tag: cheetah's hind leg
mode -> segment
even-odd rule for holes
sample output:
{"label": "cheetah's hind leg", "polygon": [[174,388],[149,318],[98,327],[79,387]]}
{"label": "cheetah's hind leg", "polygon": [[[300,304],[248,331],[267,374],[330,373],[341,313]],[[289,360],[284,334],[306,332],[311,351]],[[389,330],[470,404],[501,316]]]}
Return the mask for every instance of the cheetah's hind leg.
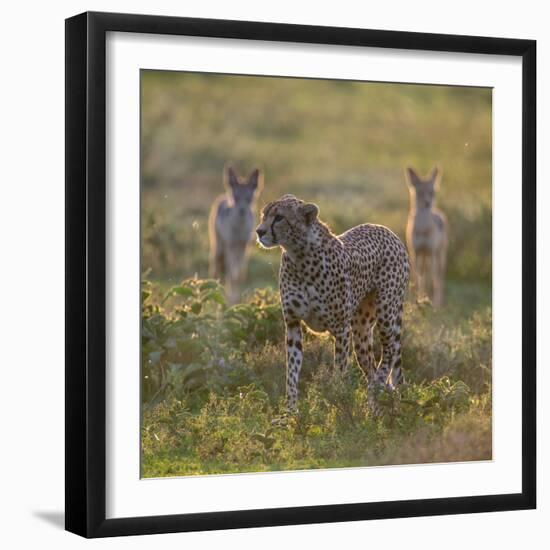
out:
{"label": "cheetah's hind leg", "polygon": [[373,385],[369,385],[369,402],[373,403],[373,412],[380,410],[380,393],[385,390],[391,394],[386,396],[393,411],[396,407],[395,403],[399,401],[399,392],[394,391],[403,381],[403,376],[401,368],[401,335],[403,303],[396,296],[390,297],[382,293],[377,299],[376,312],[378,329],[382,350],[382,355],[374,377]]}
{"label": "cheetah's hind leg", "polygon": [[374,352],[374,330],[376,323],[376,296],[374,292],[370,292],[362,301],[356,311],[353,320],[353,332],[354,348],[357,360],[367,380],[368,401],[370,412],[377,417],[380,413],[377,396],[381,388],[377,381],[376,372],[376,362]]}

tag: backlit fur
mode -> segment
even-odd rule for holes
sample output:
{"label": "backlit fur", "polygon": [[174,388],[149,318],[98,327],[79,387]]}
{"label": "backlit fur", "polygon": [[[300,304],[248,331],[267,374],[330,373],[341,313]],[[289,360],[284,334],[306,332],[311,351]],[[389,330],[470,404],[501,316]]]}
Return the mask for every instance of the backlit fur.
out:
{"label": "backlit fur", "polygon": [[[282,254],[279,279],[281,301],[286,329],[287,364],[286,377],[287,404],[290,410],[296,409],[299,375],[302,364],[302,322],[315,332],[328,331],[334,338],[334,366],[342,372],[346,371],[351,353],[352,339],[357,359],[369,382],[369,400],[376,413],[375,390],[380,384],[390,389],[402,381],[401,364],[401,336],[403,301],[409,278],[409,262],[406,248],[397,236],[386,227],[370,224],[359,225],[337,237],[318,217],[319,209],[315,204],[307,203],[291,195],[285,195],[279,200],[269,203],[263,210],[261,222],[257,229],[258,241],[264,247],[281,246]],[[378,365],[375,360],[373,342],[375,324],[378,328],[382,351]]]}

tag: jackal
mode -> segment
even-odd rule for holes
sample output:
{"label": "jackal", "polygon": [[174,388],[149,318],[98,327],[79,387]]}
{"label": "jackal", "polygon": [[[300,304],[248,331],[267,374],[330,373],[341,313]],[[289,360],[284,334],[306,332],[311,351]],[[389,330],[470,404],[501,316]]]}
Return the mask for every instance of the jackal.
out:
{"label": "jackal", "polygon": [[224,171],[225,194],[218,197],[212,205],[209,223],[210,251],[210,277],[219,278],[225,284],[228,301],[232,304],[237,303],[240,298],[241,286],[245,276],[248,259],[248,247],[253,239],[255,220],[254,209],[255,201],[262,188],[262,181],[260,171],[256,168],[245,183],[241,183],[232,167],[227,167]]}
{"label": "jackal", "polygon": [[448,227],[445,215],[439,210],[434,207],[435,192],[438,188],[441,177],[439,169],[435,167],[427,178],[420,178],[412,168],[408,167],[405,172],[410,194],[410,207],[406,235],[413,273],[414,284],[417,295],[427,294],[435,307],[441,306],[443,302],[444,283],[448,242]]}

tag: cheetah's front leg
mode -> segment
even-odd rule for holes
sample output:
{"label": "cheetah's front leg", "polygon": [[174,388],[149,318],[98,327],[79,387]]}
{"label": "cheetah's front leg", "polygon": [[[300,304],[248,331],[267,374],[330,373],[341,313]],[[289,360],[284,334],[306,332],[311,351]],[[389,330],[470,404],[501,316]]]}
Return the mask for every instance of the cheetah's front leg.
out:
{"label": "cheetah's front leg", "polygon": [[298,391],[298,381],[302,363],[302,331],[300,321],[289,321],[286,325],[286,337],[287,355],[286,378],[287,407],[289,411],[296,411]]}

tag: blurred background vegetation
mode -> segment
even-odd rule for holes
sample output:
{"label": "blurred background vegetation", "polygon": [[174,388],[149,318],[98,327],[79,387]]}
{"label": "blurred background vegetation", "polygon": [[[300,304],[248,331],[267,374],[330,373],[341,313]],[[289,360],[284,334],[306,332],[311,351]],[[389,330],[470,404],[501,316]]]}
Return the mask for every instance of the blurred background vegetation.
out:
{"label": "blurred background vegetation", "polygon": [[[491,284],[491,224],[492,176],[491,89],[201,74],[144,70],[142,80],[142,271],[150,269],[150,277],[159,281],[176,281],[191,275],[206,276],[208,271],[208,212],[214,198],[223,192],[222,177],[224,163],[231,160],[244,176],[257,166],[265,172],[265,187],[258,206],[289,192],[320,205],[322,219],[337,233],[364,222],[385,224],[403,238],[409,201],[403,168],[410,164],[425,174],[438,162],[444,173],[437,204],[446,212],[450,223],[449,280]],[[249,286],[276,286],[279,251],[266,252],[255,248],[251,257]]]}
{"label": "blurred background vegetation", "polygon": [[[491,264],[492,244],[492,97],[490,89],[142,71],[141,199],[142,203],[142,476],[154,476],[491,459],[492,348]],[[404,239],[409,202],[403,167],[411,165],[424,175],[437,163],[444,172],[436,203],[448,216],[450,231],[446,306],[434,311],[429,303],[409,299],[405,309],[403,359],[406,380],[399,406],[390,399],[380,420],[368,416],[365,385],[355,360],[345,382],[333,374],[331,338],[306,335],[303,375],[300,380],[299,416],[276,430],[270,423],[284,405],[284,330],[278,299],[279,250],[265,251],[253,245],[244,302],[228,308],[222,287],[207,278],[209,249],[207,221],[212,200],[223,191],[222,171],[229,160],[244,177],[256,166],[264,171],[264,189],[257,208],[287,192],[320,205],[321,217],[337,234],[365,221],[387,225]]]}

